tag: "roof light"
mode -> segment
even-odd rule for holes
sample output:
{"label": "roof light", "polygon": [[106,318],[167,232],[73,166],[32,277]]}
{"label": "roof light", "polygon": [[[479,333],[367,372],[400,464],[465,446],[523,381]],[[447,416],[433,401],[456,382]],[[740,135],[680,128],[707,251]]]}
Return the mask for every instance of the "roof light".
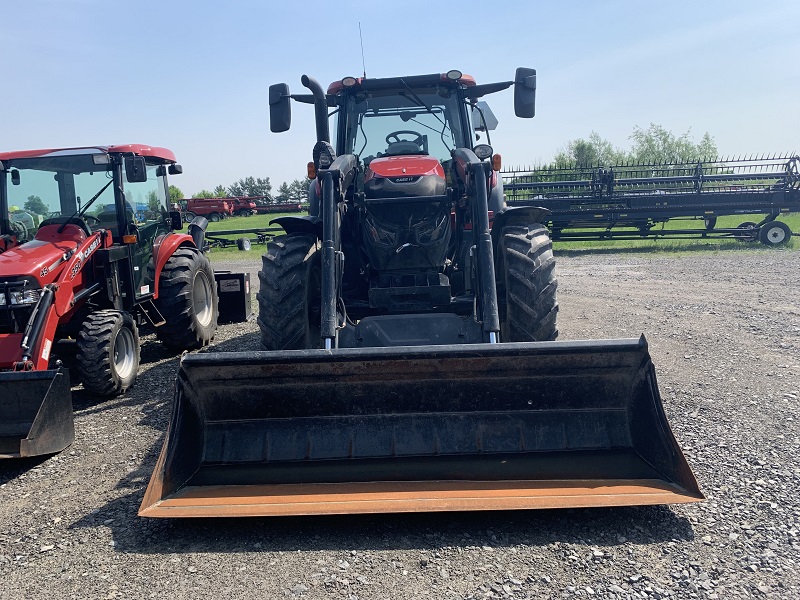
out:
{"label": "roof light", "polygon": [[462,71],[457,70],[453,69],[455,70],[451,70],[446,73],[446,77],[451,80],[456,81],[460,79],[463,75]]}
{"label": "roof light", "polygon": [[351,87],[357,84],[357,80],[355,77],[349,76],[342,79],[341,82],[344,87]]}
{"label": "roof light", "polygon": [[98,165],[105,164],[109,164],[109,158],[108,154],[102,153],[97,153],[92,155],[93,164]]}

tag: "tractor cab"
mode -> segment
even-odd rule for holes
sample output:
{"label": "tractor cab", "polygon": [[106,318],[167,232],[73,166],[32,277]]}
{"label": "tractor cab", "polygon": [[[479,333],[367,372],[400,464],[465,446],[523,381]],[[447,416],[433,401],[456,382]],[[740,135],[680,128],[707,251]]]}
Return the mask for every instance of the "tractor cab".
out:
{"label": "tractor cab", "polygon": [[[91,147],[55,150],[27,151],[0,154],[0,205],[3,217],[0,221],[3,235],[14,237],[18,245],[33,241],[53,243],[65,237],[72,237],[77,243],[99,230],[108,231],[113,245],[120,246],[130,267],[131,294],[125,294],[135,301],[152,294],[154,269],[148,267],[159,238],[182,226],[180,219],[174,220],[171,215],[166,174],[182,172],[170,150],[135,145],[108,147]],[[9,211],[10,207],[24,207],[27,219],[20,218],[21,211]],[[138,206],[147,208],[139,211],[133,209]]]}

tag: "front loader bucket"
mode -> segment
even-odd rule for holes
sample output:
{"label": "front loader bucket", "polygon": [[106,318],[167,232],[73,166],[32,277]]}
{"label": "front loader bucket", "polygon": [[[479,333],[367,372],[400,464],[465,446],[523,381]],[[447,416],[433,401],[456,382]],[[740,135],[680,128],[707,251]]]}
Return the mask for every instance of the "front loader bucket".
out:
{"label": "front loader bucket", "polygon": [[54,370],[19,372],[0,372],[0,458],[21,458],[58,453],[74,441],[73,409],[68,371],[60,368]]}
{"label": "front loader bucket", "polygon": [[672,434],[662,406],[646,342],[639,340],[516,343],[186,355],[181,362],[173,411],[163,447],[140,509],[140,516],[159,517],[290,515],[616,506],[694,502],[704,497]]}

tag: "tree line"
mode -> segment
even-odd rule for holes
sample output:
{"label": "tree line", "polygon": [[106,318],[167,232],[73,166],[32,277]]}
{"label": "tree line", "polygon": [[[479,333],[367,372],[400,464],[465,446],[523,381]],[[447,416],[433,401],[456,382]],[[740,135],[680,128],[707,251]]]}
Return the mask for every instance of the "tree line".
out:
{"label": "tree line", "polygon": [[274,203],[295,202],[305,202],[307,198],[308,186],[310,180],[306,178],[296,179],[290,183],[283,182],[278,188],[277,192],[273,195],[269,177],[259,178],[251,176],[241,179],[227,186],[219,185],[212,190],[202,190],[192,195],[193,198],[236,197],[242,197],[263,196],[271,199]]}
{"label": "tree line", "polygon": [[629,149],[618,148],[593,130],[587,139],[580,138],[568,142],[555,156],[552,162],[541,167],[545,169],[583,169],[595,166],[610,166],[624,164],[642,164],[653,165],[717,159],[718,150],[715,141],[709,133],[705,132],[699,142],[693,141],[690,130],[678,136],[660,125],[651,123],[647,130],[635,126],[629,138],[632,143]]}

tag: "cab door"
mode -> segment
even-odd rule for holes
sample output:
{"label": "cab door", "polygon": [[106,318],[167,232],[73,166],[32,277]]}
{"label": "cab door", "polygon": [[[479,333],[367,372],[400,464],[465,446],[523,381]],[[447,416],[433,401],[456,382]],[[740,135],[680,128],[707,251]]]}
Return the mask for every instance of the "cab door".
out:
{"label": "cab door", "polygon": [[137,302],[151,296],[155,292],[153,253],[154,243],[161,236],[171,231],[171,224],[167,202],[168,196],[166,169],[163,165],[147,164],[147,181],[134,183],[124,182],[124,191],[126,206],[126,219],[128,223],[128,231],[137,235],[137,242],[131,245],[131,263],[133,274],[134,291]]}

